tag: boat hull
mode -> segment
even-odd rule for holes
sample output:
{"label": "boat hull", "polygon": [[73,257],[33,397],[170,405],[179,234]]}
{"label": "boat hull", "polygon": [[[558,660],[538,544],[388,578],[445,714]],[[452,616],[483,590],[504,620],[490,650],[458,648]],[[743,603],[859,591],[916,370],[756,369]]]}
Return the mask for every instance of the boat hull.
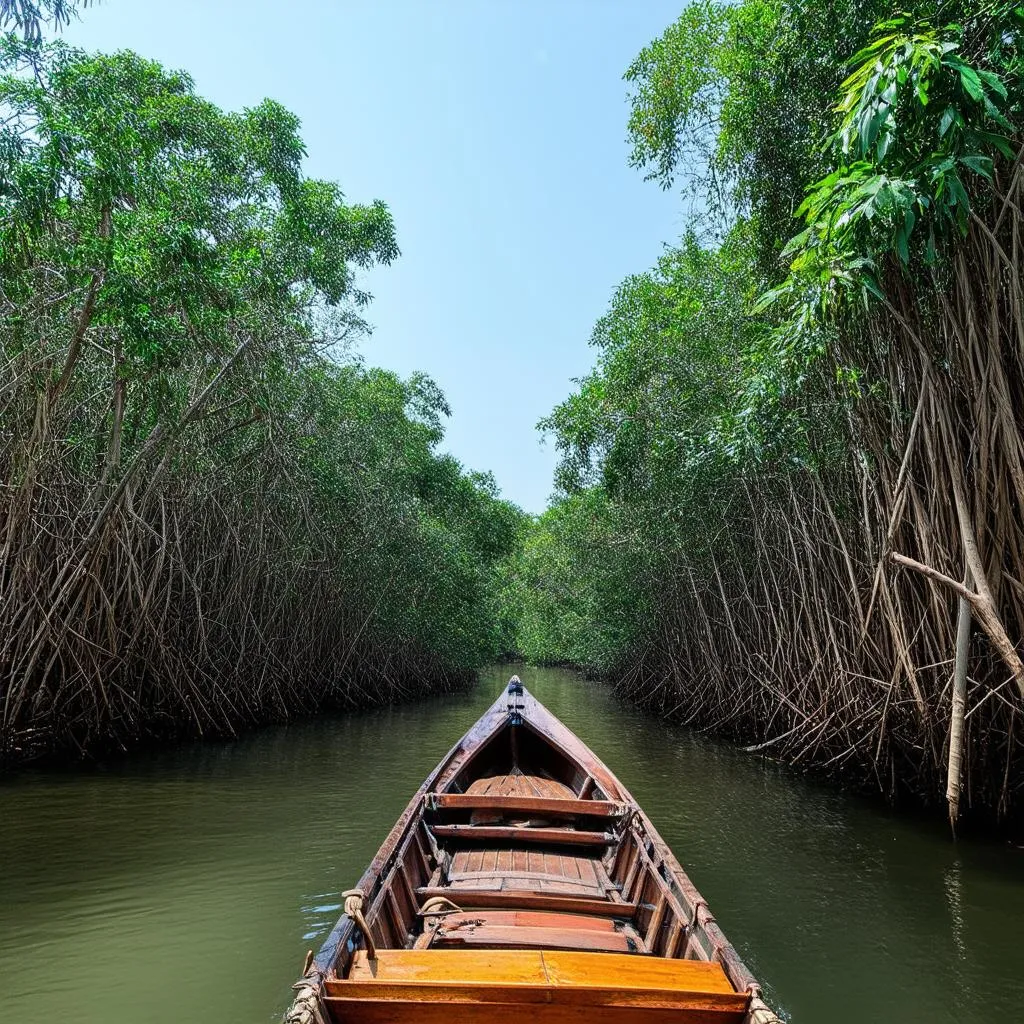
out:
{"label": "boat hull", "polygon": [[576,1021],[635,1024],[671,1019],[682,1024],[776,1024],[779,1020],[764,1002],[759,985],[718,926],[705,901],[634,798],[601,760],[514,678],[509,687],[428,776],[395,825],[355,889],[347,892],[345,912],[304,972],[286,1024],[370,1024],[387,1021],[456,1019],[500,1024],[503,1020]]}

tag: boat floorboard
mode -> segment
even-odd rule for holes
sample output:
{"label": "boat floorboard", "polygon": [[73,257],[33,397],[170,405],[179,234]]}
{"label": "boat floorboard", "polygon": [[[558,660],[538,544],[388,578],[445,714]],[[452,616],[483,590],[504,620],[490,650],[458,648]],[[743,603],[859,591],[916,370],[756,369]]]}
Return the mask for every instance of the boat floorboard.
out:
{"label": "boat floorboard", "polygon": [[447,882],[454,889],[461,887],[476,889],[534,889],[570,892],[598,897],[604,896],[610,883],[598,856],[530,849],[515,849],[488,846],[455,850],[447,875]]}

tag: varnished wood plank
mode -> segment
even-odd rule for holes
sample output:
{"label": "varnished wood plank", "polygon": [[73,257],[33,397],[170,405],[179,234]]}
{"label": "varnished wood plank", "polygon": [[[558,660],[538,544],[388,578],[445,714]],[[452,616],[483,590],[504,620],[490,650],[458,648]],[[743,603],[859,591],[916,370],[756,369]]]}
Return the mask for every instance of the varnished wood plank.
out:
{"label": "varnished wood plank", "polygon": [[615,922],[604,917],[587,915],[582,913],[543,911],[524,909],[503,910],[496,909],[487,911],[476,911],[464,914],[452,914],[447,916],[442,923],[445,930],[452,930],[464,924],[472,927],[481,924],[521,927],[554,928],[564,929],[569,928],[607,932],[615,932],[617,927]]}
{"label": "varnished wood plank", "polygon": [[[609,845],[616,840],[608,833],[557,828],[519,828],[508,826],[442,825],[434,825],[433,830],[435,837],[442,838],[497,840],[555,845]],[[550,873],[558,873],[556,869]]]}
{"label": "varnished wood plank", "polygon": [[[425,1003],[395,1000],[352,1000],[336,997],[325,997],[325,1002],[335,1022],[347,1024],[408,1024],[411,1020],[419,1024],[452,1024],[453,1019],[463,1024],[522,1024],[524,1017],[523,1003]],[[725,1009],[713,1010],[619,1006],[607,1007],[559,1005],[536,1003],[529,1006],[529,1019],[537,1024],[664,1024],[742,1024],[744,1012]]]}
{"label": "varnished wood plank", "polygon": [[414,914],[417,908],[416,895],[415,897],[414,887],[405,864],[399,864],[398,876],[402,883],[405,897]]}
{"label": "varnished wood plank", "polygon": [[[541,951],[517,950],[452,950],[441,952],[434,950],[405,950],[381,949],[375,961],[370,961],[364,949],[356,952],[349,978],[356,980],[366,980],[419,982],[428,981],[441,985],[455,981],[487,979],[495,984],[528,983],[547,984],[548,980]],[[345,987],[345,981],[333,981],[328,979],[328,991],[339,992]]]}
{"label": "varnished wood plank", "polygon": [[581,858],[577,860],[577,864],[580,874],[580,880],[588,885],[599,886],[599,881],[593,860]]}
{"label": "varnished wood plank", "polygon": [[535,1004],[593,1007],[626,1007],[676,1010],[743,1011],[747,1004],[747,997],[734,994],[624,989],[608,986],[562,989],[543,984],[492,984],[488,982],[469,982],[449,981],[442,985],[428,982],[391,982],[375,980],[335,982],[329,986],[330,995],[355,1003],[363,1001],[414,1001],[421,1004],[446,1003],[460,1006],[519,1003],[528,1006]]}
{"label": "varnished wood plank", "polygon": [[420,887],[416,894],[423,900],[436,896],[447,896],[463,907],[512,907],[528,909],[575,912],[584,914],[631,919],[637,910],[636,905],[582,896],[561,896],[526,890],[494,889],[453,889],[449,887]]}
{"label": "varnished wood plank", "polygon": [[644,935],[645,943],[653,951],[656,947],[659,931],[664,917],[666,906],[666,898],[663,893],[659,898],[656,904],[650,921]]}
{"label": "varnished wood plank", "polygon": [[[542,891],[555,895],[564,894],[577,894],[591,896],[600,899],[605,898],[605,893],[598,888],[562,879],[554,879],[548,876],[533,876],[536,880],[532,884],[539,886]],[[530,884],[529,879],[524,881],[528,888]]]}
{"label": "varnished wood plank", "polygon": [[665,947],[662,955],[667,958],[672,958],[676,957],[682,938],[685,933],[685,927],[678,919],[673,916],[668,939],[666,941]]}
{"label": "varnished wood plank", "polygon": [[631,899],[634,895],[634,888],[642,861],[641,853],[635,836],[630,836],[629,841],[631,858],[629,862],[621,891],[625,899]]}
{"label": "varnished wood plank", "polygon": [[749,996],[733,992],[719,964],[673,961],[616,954],[520,950],[430,950],[422,951],[381,950],[377,961],[369,962],[364,952],[357,953],[350,981],[326,981],[328,1008],[334,1019],[359,1024],[374,1022],[427,1022],[470,1021],[479,1024],[508,1024],[528,1018],[550,1024],[594,1022],[601,1024],[653,1024],[671,1021],[677,1024],[741,1024]]}
{"label": "varnished wood plank", "polygon": [[613,817],[622,814],[623,805],[608,801],[585,800],[546,796],[497,795],[468,794],[428,794],[425,800],[428,806],[433,806],[439,809],[452,809],[518,811],[529,814],[548,814],[558,816],[590,815],[600,817]]}
{"label": "varnished wood plank", "polygon": [[670,989],[685,992],[733,993],[733,988],[721,966],[716,963],[705,961],[668,960],[659,957],[623,956],[598,956],[567,951],[552,951],[543,953],[545,967],[550,981],[561,986],[612,984],[618,988],[644,988]]}
{"label": "varnished wood plank", "polygon": [[642,939],[628,924],[624,926],[609,918],[577,914],[521,910],[480,910],[446,916],[433,934],[432,947],[437,948],[448,945],[463,946],[489,945],[512,948],[535,948],[597,950],[622,953],[647,951]]}
{"label": "varnished wood plank", "polygon": [[560,875],[551,875],[539,872],[521,874],[511,873],[504,875],[490,875],[479,872],[450,873],[448,879],[452,888],[463,886],[482,889],[487,888],[499,889],[524,888],[530,889],[539,885],[567,892],[577,892],[601,898],[606,894],[600,887],[579,882],[571,882]]}
{"label": "varnished wood plank", "polygon": [[576,794],[571,788],[555,780],[537,775],[523,773],[513,776],[515,787],[509,791],[510,795],[517,795],[533,798],[553,798],[576,799]]}
{"label": "varnished wood plank", "polygon": [[[439,985],[455,982],[507,984],[544,984],[555,987],[579,989],[651,990],[697,993],[733,994],[733,990],[721,966],[714,962],[677,960],[608,953],[526,950],[427,950],[421,951],[381,949],[376,961],[371,961],[364,950],[356,951],[350,976],[354,979],[399,982],[432,982]],[[345,981],[329,981],[332,992],[344,986]],[[552,915],[517,915],[529,919]]]}
{"label": "varnished wood plank", "polygon": [[[631,951],[629,937],[623,932],[600,932],[587,929],[570,928],[562,929],[543,927],[534,928],[496,925],[481,925],[471,930],[467,929],[451,932],[440,932],[434,935],[433,947],[438,949],[447,946],[471,947],[495,946],[513,949],[518,948],[528,948],[601,951],[627,953]],[[635,946],[641,945],[634,939]]]}

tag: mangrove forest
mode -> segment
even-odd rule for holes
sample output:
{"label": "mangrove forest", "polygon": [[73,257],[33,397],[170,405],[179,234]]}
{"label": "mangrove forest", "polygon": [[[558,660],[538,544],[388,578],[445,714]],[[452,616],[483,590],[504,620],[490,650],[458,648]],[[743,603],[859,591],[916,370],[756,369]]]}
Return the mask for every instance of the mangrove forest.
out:
{"label": "mangrove forest", "polygon": [[1024,310],[1020,285],[1024,255],[1021,45],[1024,14],[1015,4],[922,3],[894,17],[888,4],[745,1],[737,4],[694,3],[629,66],[631,162],[654,183],[680,189],[694,212],[684,237],[619,287],[591,336],[597,365],[542,424],[560,451],[556,501],[529,529],[506,579],[518,607],[517,646],[530,660],[575,663],[616,682],[622,694],[661,715],[730,737],[751,750],[894,799],[947,807],[951,823],[967,808],[996,820],[1020,811],[1024,624]]}
{"label": "mangrove forest", "polygon": [[766,1024],[992,1024],[1020,1018],[1024,832],[1024,6],[1016,0],[672,0],[543,2],[0,0],[0,1020],[102,1024],[577,1021]]}
{"label": "mangrove forest", "polygon": [[899,13],[878,0],[695,0],[624,68],[624,129],[635,174],[676,197],[683,232],[615,288],[590,334],[594,365],[537,426],[559,456],[550,507],[532,516],[503,495],[493,474],[469,469],[443,446],[449,401],[431,376],[374,367],[366,274],[399,261],[402,225],[382,198],[347,195],[343,183],[310,177],[299,117],[274,99],[229,111],[204,98],[189,75],[131,51],[86,52],[61,37],[71,18],[93,16],[96,5],[2,0],[0,65],[0,758],[7,767],[44,757],[87,758],[156,738],[233,736],[247,726],[455,691],[502,657],[577,668],[648,711],[853,790],[950,818],[1002,825],[1020,819],[1024,792],[1024,9],[1006,1],[907,3]]}

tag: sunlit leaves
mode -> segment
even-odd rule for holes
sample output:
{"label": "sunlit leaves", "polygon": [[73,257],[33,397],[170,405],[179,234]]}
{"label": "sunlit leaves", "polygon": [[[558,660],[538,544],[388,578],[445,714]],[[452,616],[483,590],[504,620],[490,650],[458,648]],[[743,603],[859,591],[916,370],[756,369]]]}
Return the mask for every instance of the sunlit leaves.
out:
{"label": "sunlit leaves", "polygon": [[[58,29],[68,25],[79,4],[79,0],[0,0],[0,30],[14,29],[22,32],[26,42],[37,42],[41,39],[43,28],[49,26]],[[89,7],[93,0],[81,0],[80,6]]]}
{"label": "sunlit leaves", "polygon": [[[350,204],[336,183],[306,177],[298,118],[270,99],[239,113],[226,113],[196,94],[191,78],[129,52],[91,55],[57,44],[28,44],[9,34],[0,41],[0,335],[4,365],[15,379],[3,382],[5,425],[0,460],[27,460],[41,479],[51,473],[69,493],[87,495],[77,512],[85,524],[115,484],[135,481],[131,520],[161,541],[165,498],[217,523],[229,519],[228,535],[207,537],[215,556],[259,547],[268,560],[260,579],[277,607],[308,607],[340,593],[340,608],[316,611],[319,616],[365,622],[358,638],[390,656],[421,658],[438,670],[467,670],[506,651],[495,616],[494,567],[515,545],[522,513],[499,498],[493,480],[466,473],[454,458],[437,453],[449,407],[439,387],[423,374],[403,379],[353,358],[351,345],[366,330],[360,272],[398,257],[395,226],[384,203]],[[34,413],[45,405],[52,437],[40,439]]]}
{"label": "sunlit leaves", "polygon": [[984,202],[984,186],[993,182],[996,159],[1012,155],[1005,75],[1014,73],[969,62],[963,55],[965,28],[953,24],[941,30],[896,18],[877,25],[872,41],[852,58],[836,109],[841,121],[826,150],[839,163],[834,170],[809,186],[797,214],[806,224],[783,251],[789,262],[788,281],[766,292],[759,309],[774,307],[782,321],[777,331],[780,349],[813,355],[817,348],[804,340],[820,334],[825,324],[867,312],[875,300],[885,300],[880,269],[891,263],[910,273],[918,260],[925,266],[936,263],[945,248],[967,233],[974,202]]}
{"label": "sunlit leaves", "polygon": [[671,185],[682,161],[690,156],[689,147],[707,152],[710,126],[718,115],[724,83],[720,68],[715,66],[715,55],[723,53],[723,40],[729,29],[730,16],[726,6],[704,0],[688,5],[678,20],[639,54],[624,76],[634,89],[629,129],[633,145],[631,163],[648,170],[648,176],[667,188]]}
{"label": "sunlit leaves", "polygon": [[[660,261],[655,271],[626,279],[594,333],[598,365],[541,425],[555,436],[561,458],[557,478],[565,498],[532,541],[537,564],[549,559],[559,594],[572,584],[585,594],[593,630],[602,636],[622,613],[638,635],[644,627],[622,610],[585,544],[589,538],[621,572],[614,582],[638,595],[655,580],[668,587],[681,564],[708,573],[720,535],[744,520],[730,518],[729,503],[769,490],[775,476],[824,473],[849,463],[850,428],[864,403],[891,397],[855,344],[894,284],[931,289],[981,206],[990,200],[1019,144],[1021,15],[1011,4],[943,5],[943,27],[918,21],[936,8],[922,2],[898,19],[881,0],[824,4],[814,0],[745,0],[739,3],[694,2],[629,67],[631,162],[665,188],[682,178],[698,212],[711,215],[713,250],[699,251],[692,240]],[[606,665],[616,660],[552,599],[539,613],[540,650],[592,651],[586,663]],[[795,238],[793,215],[803,221]]]}
{"label": "sunlit leaves", "polygon": [[59,256],[70,273],[103,275],[94,318],[120,332],[123,353],[146,362],[179,358],[183,347],[235,334],[230,325],[258,303],[264,317],[279,316],[301,330],[318,304],[360,306],[368,298],[355,286],[354,269],[392,260],[397,254],[393,223],[384,205],[349,206],[335,183],[305,179],[300,168],[304,151],[295,117],[271,100],[239,115],[225,113],[196,95],[190,79],[130,53],[89,56],[56,43],[34,51],[38,69],[30,77],[19,72],[22,51],[8,41],[0,100],[11,113],[2,131],[13,160],[0,173],[0,256],[9,273],[31,272],[30,247],[50,244],[56,211],[64,211],[68,230]]}

